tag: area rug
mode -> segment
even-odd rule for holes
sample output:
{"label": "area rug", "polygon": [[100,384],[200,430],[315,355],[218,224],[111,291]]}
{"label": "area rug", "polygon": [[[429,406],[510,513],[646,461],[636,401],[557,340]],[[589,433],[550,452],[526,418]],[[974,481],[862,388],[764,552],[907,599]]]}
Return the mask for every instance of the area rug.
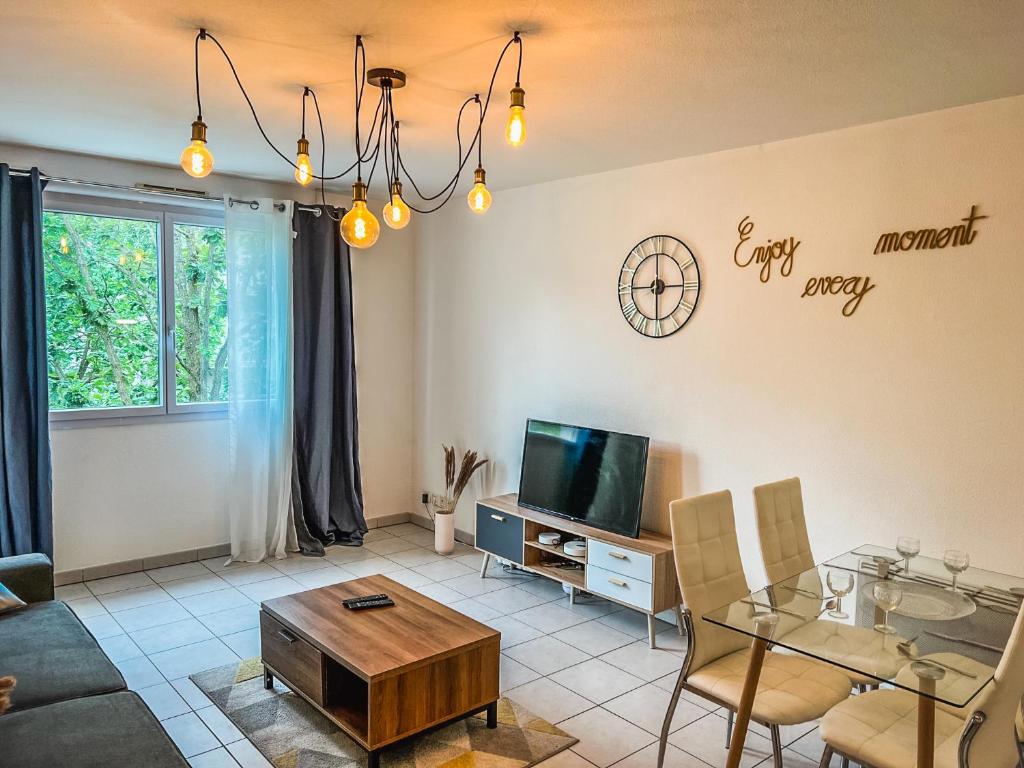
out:
{"label": "area rug", "polygon": [[[276,680],[274,690],[264,690],[261,659],[256,658],[192,675],[191,679],[276,768],[359,768],[366,765],[366,752],[301,697],[286,689]],[[528,768],[572,746],[576,739],[507,698],[501,698],[498,707],[498,728],[489,730],[483,713],[421,735],[405,743],[382,751],[380,758],[382,768]]]}

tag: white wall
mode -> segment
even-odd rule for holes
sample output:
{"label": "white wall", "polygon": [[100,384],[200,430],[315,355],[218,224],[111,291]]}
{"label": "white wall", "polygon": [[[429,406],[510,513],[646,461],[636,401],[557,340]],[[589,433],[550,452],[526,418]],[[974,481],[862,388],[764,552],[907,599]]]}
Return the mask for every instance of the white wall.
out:
{"label": "white wall", "polygon": [[[472,497],[517,490],[523,423],[531,416],[651,435],[655,454],[645,517],[663,513],[670,499],[727,488],[734,494],[744,560],[752,583],[762,580],[750,489],[757,484],[796,475],[802,478],[813,548],[819,560],[863,542],[894,543],[897,535],[920,535],[925,554],[939,554],[947,546],[964,546],[978,565],[1023,574],[1024,384],[1021,230],[1024,202],[1024,98],[1013,98],[772,144],[498,192],[486,217],[470,217],[459,205],[420,224],[417,243],[416,487],[441,487],[440,442],[479,449],[494,462],[491,471],[465,495],[456,524],[472,531]],[[678,235],[695,249],[704,281],[699,306],[689,325],[669,339],[642,339],[622,318],[615,295],[619,270],[628,249],[648,234]],[[875,241],[882,232],[957,224],[975,202],[986,216],[973,246],[873,256]],[[754,270],[733,265],[737,223],[748,214],[757,223],[751,245],[793,234],[800,240],[792,277],[761,284]],[[799,298],[808,276],[868,274],[877,285],[851,319],[840,315],[841,298]]]}
{"label": "white wall", "polygon": [[[228,537],[225,483],[227,472],[227,421],[221,420],[170,422],[51,430],[56,569],[68,570],[224,543]],[[373,250],[353,253],[353,270],[361,447],[365,509],[368,518],[407,512],[411,494],[414,226],[400,232],[385,230]],[[0,145],[0,159],[15,168],[36,165],[51,175],[129,185],[144,183],[179,186],[244,197],[267,196],[313,202],[313,192],[288,185],[215,174],[203,180],[188,179],[179,169],[145,165],[24,147]],[[328,195],[337,204],[345,204],[344,198]]]}

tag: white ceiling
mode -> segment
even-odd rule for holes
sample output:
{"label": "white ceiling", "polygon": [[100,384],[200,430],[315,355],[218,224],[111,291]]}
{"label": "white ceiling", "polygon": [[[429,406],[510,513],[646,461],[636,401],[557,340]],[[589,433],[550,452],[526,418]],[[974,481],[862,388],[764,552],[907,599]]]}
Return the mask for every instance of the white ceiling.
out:
{"label": "white ceiling", "polygon": [[[501,188],[765,142],[963,104],[1024,93],[1024,3],[973,0],[789,1],[573,0],[457,0],[357,2],[242,0],[0,0],[0,141],[172,164],[187,141],[194,112],[192,45],[196,27],[207,26],[229,50],[271,136],[289,156],[298,133],[301,85],[316,87],[327,124],[329,169],[338,170],[352,162],[352,36],[364,34],[369,66],[394,66],[408,72],[409,86],[394,94],[406,158],[424,189],[434,189],[455,169],[454,112],[468,94],[485,90],[497,55],[512,29],[524,29],[524,66],[529,139],[519,151],[505,147],[502,135],[515,61],[509,56],[499,76],[485,134],[484,157],[490,187]],[[288,180],[292,171],[263,144],[224,61],[209,42],[202,47],[203,103],[217,171]]]}

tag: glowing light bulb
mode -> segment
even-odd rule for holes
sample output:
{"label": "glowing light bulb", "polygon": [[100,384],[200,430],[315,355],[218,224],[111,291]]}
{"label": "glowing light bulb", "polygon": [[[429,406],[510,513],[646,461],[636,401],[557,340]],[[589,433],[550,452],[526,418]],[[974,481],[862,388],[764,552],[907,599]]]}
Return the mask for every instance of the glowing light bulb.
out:
{"label": "glowing light bulb", "polygon": [[192,141],[183,151],[180,158],[180,164],[183,170],[189,175],[196,178],[202,178],[210,174],[214,165],[214,159],[206,145],[206,131],[207,127],[205,123],[198,119],[192,123]]}
{"label": "glowing light bulb", "polygon": [[314,175],[314,170],[309,155],[309,142],[305,138],[301,138],[297,142],[298,146],[295,164],[295,178],[298,183],[303,186],[307,186],[313,181]]}
{"label": "glowing light bulb", "polygon": [[60,245],[59,247],[62,254],[68,254],[70,249],[68,243],[66,236],[61,236],[60,241]]}
{"label": "glowing light bulb", "polygon": [[524,109],[524,101],[525,91],[517,85],[512,89],[510,111],[505,132],[506,142],[513,147],[520,147],[525,141],[527,136]]}
{"label": "glowing light bulb", "polygon": [[371,247],[378,239],[380,232],[380,225],[378,221],[366,205],[366,186],[360,180],[353,185],[353,200],[352,207],[341,220],[340,227],[342,236],[346,243],[355,248],[363,249]]}
{"label": "glowing light bulb", "polygon": [[483,214],[488,210],[492,202],[492,196],[485,184],[485,170],[479,166],[475,172],[475,184],[467,196],[469,207],[474,213]]}
{"label": "glowing light bulb", "polygon": [[383,209],[384,221],[392,229],[401,229],[408,225],[411,218],[411,210],[401,197],[401,182],[395,181],[392,185],[390,202],[385,205]]}

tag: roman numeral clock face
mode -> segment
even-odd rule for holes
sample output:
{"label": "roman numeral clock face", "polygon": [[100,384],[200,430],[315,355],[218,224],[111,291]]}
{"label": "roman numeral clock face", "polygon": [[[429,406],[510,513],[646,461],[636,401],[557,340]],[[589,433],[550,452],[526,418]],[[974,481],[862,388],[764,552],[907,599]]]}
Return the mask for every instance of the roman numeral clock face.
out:
{"label": "roman numeral clock face", "polygon": [[671,335],[683,327],[692,315],[698,300],[700,289],[700,273],[695,257],[688,246],[676,238],[665,235],[657,235],[645,239],[635,246],[626,257],[619,275],[618,292],[620,307],[624,317],[637,332],[649,337],[658,338]]}

